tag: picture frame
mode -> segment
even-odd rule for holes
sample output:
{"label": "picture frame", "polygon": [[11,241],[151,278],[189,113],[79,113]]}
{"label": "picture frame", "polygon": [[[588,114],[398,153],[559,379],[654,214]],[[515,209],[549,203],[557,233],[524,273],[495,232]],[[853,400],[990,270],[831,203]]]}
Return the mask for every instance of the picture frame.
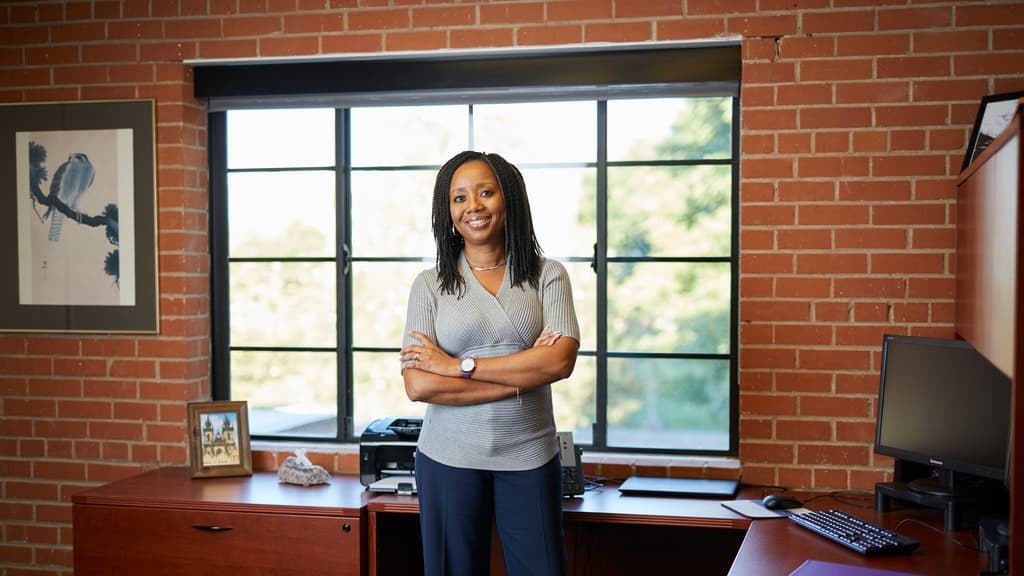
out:
{"label": "picture frame", "polygon": [[155,101],[150,99],[43,103],[0,103],[0,190],[10,191],[0,196],[0,265],[6,272],[0,276],[0,332],[159,333],[155,112]]}
{"label": "picture frame", "polygon": [[192,478],[222,477],[231,476],[250,476],[252,472],[251,453],[248,422],[247,401],[207,401],[187,403],[189,458]]}
{"label": "picture frame", "polygon": [[1017,109],[1021,98],[1024,98],[1024,91],[1012,92],[985,96],[981,101],[966,149],[962,165],[961,172],[965,171],[975,159],[979,157],[986,147],[993,141],[1006,129]]}

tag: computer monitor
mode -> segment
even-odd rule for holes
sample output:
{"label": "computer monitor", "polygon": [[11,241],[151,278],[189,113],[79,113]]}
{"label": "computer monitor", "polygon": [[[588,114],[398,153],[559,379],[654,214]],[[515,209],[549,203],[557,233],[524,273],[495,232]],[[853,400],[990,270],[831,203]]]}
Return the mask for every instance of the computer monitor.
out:
{"label": "computer monitor", "polygon": [[910,488],[933,494],[953,496],[957,488],[954,481],[960,474],[1006,482],[1011,410],[1011,382],[1009,377],[998,369],[966,341],[946,339],[885,335],[883,341],[875,452],[930,467],[937,472],[938,482],[925,480],[911,483]]}

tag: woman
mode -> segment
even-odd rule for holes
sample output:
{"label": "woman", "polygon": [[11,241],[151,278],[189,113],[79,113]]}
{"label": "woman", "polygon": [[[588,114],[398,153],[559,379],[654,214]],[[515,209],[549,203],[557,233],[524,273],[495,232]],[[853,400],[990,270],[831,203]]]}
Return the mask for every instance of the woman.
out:
{"label": "woman", "polygon": [[498,527],[507,575],[563,575],[565,568],[561,514],[561,472],[557,456],[550,385],[571,375],[579,346],[579,332],[567,272],[560,263],[543,258],[535,236],[525,185],[518,169],[499,155],[469,151],[460,153],[443,165],[436,178],[433,199],[433,229],[437,250],[436,267],[420,273],[411,289],[401,358],[406,391],[409,399],[428,403],[415,461],[426,576],[488,574],[492,522]]}

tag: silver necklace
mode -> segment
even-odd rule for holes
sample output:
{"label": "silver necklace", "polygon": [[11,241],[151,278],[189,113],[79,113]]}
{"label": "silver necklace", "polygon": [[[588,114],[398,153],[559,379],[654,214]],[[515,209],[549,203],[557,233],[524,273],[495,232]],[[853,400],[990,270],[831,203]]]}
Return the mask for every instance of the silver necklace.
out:
{"label": "silver necklace", "polygon": [[489,271],[497,269],[505,265],[508,259],[505,259],[493,266],[487,267],[479,267],[472,265],[467,259],[467,263],[473,271]]}

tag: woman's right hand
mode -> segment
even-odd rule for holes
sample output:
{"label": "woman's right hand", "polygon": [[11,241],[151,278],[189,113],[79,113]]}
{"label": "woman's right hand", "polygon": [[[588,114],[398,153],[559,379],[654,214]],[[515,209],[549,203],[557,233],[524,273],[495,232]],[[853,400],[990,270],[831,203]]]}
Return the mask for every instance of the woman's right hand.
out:
{"label": "woman's right hand", "polygon": [[456,377],[462,375],[458,360],[449,355],[424,334],[416,331],[410,331],[410,335],[420,342],[414,343],[403,348],[400,353],[401,362],[409,362],[408,366],[439,375]]}

